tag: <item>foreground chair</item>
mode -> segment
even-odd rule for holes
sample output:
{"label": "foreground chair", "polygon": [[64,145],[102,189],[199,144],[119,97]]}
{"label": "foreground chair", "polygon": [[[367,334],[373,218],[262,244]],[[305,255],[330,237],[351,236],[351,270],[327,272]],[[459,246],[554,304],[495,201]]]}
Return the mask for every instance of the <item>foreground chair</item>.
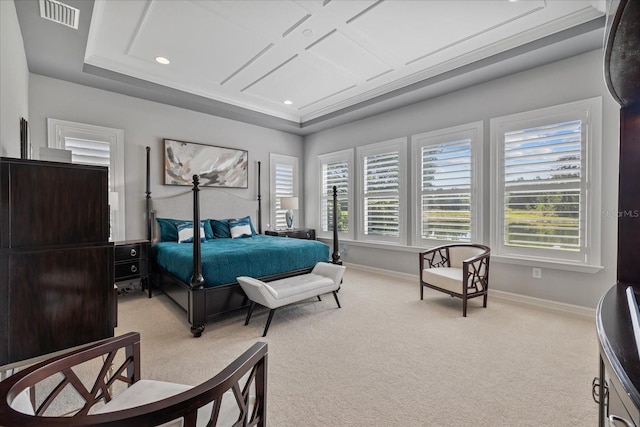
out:
{"label": "foreground chair", "polygon": [[438,247],[419,253],[420,277],[420,297],[423,301],[425,287],[440,291],[463,300],[463,316],[466,317],[468,299],[483,296],[483,307],[487,306],[490,252],[490,247],[478,244],[451,244]]}
{"label": "foreground chair", "polygon": [[[215,376],[195,387],[158,381],[140,380],[140,337],[138,333],[128,333],[57,356],[16,373],[0,383],[0,425],[11,426],[161,426],[266,426],[267,343],[257,343]],[[56,406],[56,398],[74,393],[81,402],[69,416],[47,416],[48,409]],[[91,380],[86,382],[87,367],[96,368]],[[123,388],[123,383],[127,385],[126,389],[116,396],[112,394],[112,388]]]}

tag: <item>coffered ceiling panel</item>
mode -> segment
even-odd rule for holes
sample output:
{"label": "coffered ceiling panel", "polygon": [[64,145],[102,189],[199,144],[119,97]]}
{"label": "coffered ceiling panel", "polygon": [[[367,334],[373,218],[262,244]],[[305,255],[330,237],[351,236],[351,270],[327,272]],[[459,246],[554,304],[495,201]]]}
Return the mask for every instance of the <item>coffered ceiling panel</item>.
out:
{"label": "coffered ceiling panel", "polygon": [[194,80],[198,82],[210,81],[219,84],[245,64],[258,53],[267,47],[268,43],[258,32],[249,30],[228,20],[206,7],[202,7],[202,2],[181,2],[160,1],[151,3],[142,17],[139,27],[134,31],[128,54],[142,62],[149,62],[153,65],[153,59],[158,56],[170,58],[172,63],[171,67],[179,71],[185,81]]}
{"label": "coffered ceiling panel", "polygon": [[356,86],[356,82],[353,75],[318,58],[308,55],[299,55],[289,61],[246,89],[247,93],[268,100],[277,99],[281,104],[286,100],[290,100],[294,109],[302,109],[307,108],[319,101],[336,95]]}
{"label": "coffered ceiling panel", "polygon": [[[604,8],[602,0],[330,0],[131,0],[125,1],[95,0],[84,58],[86,64],[115,76],[127,76],[300,124],[324,117],[370,100],[593,20],[603,15]],[[153,59],[162,55],[172,61],[167,65],[160,65]]]}
{"label": "coffered ceiling panel", "polygon": [[332,64],[333,66],[341,68],[350,73],[362,83],[373,79],[385,73],[392,71],[392,67],[381,59],[338,31],[333,31],[328,35],[307,48],[307,51]]}
{"label": "coffered ceiling panel", "polygon": [[484,42],[471,40],[489,35],[491,31],[545,8],[545,1],[528,0],[510,3],[506,1],[387,1],[378,3],[352,20],[349,24],[364,37],[369,38],[377,48],[397,57],[404,65],[408,65],[433,53],[470,40],[473,47],[480,47]]}

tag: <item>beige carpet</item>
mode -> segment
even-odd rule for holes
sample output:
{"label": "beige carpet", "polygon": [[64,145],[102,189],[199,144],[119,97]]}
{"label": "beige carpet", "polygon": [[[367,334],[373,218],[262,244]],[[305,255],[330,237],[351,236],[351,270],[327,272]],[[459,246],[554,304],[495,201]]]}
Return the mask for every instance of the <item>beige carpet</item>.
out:
{"label": "beige carpet", "polygon": [[163,295],[146,298],[143,292],[120,296],[117,334],[139,330],[142,338],[142,377],[196,385],[214,375],[257,340],[269,343],[268,388],[268,423],[269,427],[331,426],[596,426],[597,406],[591,398],[591,382],[598,369],[597,341],[594,320],[548,312],[490,299],[486,310],[482,308],[480,299],[471,301],[467,318],[461,317],[461,300],[425,289],[425,301],[420,301],[417,283],[348,268],[339,297],[343,308],[338,309],[330,293],[321,301],[311,300],[277,310],[266,339],[261,337],[267,315],[267,309],[256,310],[249,326],[244,326],[244,311],[209,324],[202,337],[197,339],[190,334],[185,314]]}

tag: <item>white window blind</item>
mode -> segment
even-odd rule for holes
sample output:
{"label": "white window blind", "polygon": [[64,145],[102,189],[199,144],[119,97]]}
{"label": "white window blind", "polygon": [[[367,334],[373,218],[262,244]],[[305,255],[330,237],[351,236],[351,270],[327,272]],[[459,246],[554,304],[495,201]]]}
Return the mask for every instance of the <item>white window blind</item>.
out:
{"label": "white window blind", "polygon": [[399,237],[400,215],[400,192],[399,169],[400,163],[398,150],[364,157],[364,225],[363,230],[365,235]]}
{"label": "white window blind", "polygon": [[583,183],[583,123],[579,120],[575,120],[507,132],[504,135],[504,245],[511,246],[542,248],[569,251],[579,251],[581,246],[581,236],[585,233],[581,209],[581,203]]}
{"label": "white window blind", "polygon": [[336,186],[337,196],[337,230],[340,232],[349,232],[349,165],[348,161],[339,161],[337,162],[322,164],[322,189],[321,222],[323,231],[333,231],[333,187]]}
{"label": "white window blind", "polygon": [[421,150],[421,195],[420,218],[420,235],[422,239],[429,239],[450,241],[469,242],[471,238],[471,180],[472,176],[471,163],[471,139],[461,140],[423,146]]}
{"label": "white window blind", "polygon": [[65,149],[72,151],[72,163],[110,167],[111,162],[110,157],[110,144],[109,142],[75,138],[71,137],[66,137],[64,143]]}
{"label": "white window blind", "polygon": [[491,240],[492,254],[505,262],[531,265],[530,261],[547,263],[561,269],[577,271],[596,271],[600,268],[601,252],[601,175],[602,99],[599,97],[491,119],[492,151]]}
{"label": "white window blind", "polygon": [[[298,197],[298,158],[274,153],[270,153],[270,219],[269,228],[286,228],[286,209],[281,209],[281,197]],[[296,224],[301,224],[300,218],[296,218]]]}
{"label": "white window blind", "polygon": [[275,164],[275,183],[276,205],[275,224],[277,228],[286,228],[287,225],[285,216],[286,212],[286,209],[281,209],[281,205],[280,198],[285,197],[292,197],[294,194],[294,178],[293,180],[294,173],[294,169],[292,165],[284,164]]}

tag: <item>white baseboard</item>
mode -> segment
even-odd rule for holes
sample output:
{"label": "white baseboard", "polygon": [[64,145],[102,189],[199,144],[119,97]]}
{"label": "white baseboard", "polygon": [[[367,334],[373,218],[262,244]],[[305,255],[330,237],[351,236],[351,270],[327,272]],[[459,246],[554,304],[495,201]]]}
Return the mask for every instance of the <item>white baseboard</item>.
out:
{"label": "white baseboard", "polygon": [[390,277],[403,279],[408,281],[412,281],[418,284],[418,274],[413,274],[405,273],[389,270],[373,267],[357,264],[347,263],[343,263],[347,268],[359,270],[373,273]]}
{"label": "white baseboard", "polygon": [[[590,319],[595,319],[596,310],[592,308],[548,300],[504,291],[496,290],[490,288],[489,293],[492,298],[511,303],[519,304],[544,310],[554,312]],[[382,275],[414,282],[417,284],[419,279],[417,274],[412,274],[399,272],[357,264],[345,263],[344,265],[349,268],[373,273],[378,275]]]}
{"label": "white baseboard", "polygon": [[517,294],[504,291],[496,290],[489,288],[489,295],[493,298],[504,301],[533,307],[548,311],[561,313],[584,318],[595,319],[596,315],[596,310],[592,308],[570,304],[544,299]]}

